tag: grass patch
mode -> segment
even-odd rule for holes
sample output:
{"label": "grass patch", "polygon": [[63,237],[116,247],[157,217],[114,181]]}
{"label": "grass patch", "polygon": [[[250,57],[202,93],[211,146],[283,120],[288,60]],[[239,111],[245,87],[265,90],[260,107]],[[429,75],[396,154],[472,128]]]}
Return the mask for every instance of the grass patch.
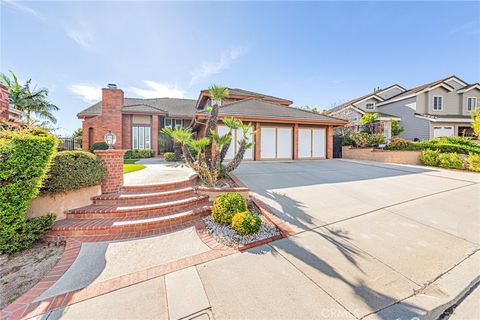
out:
{"label": "grass patch", "polygon": [[137,159],[125,159],[124,162],[124,164],[133,164],[137,162],[139,160]]}
{"label": "grass patch", "polygon": [[124,166],[123,171],[124,173],[128,173],[145,169],[145,165],[132,163],[125,163]]}

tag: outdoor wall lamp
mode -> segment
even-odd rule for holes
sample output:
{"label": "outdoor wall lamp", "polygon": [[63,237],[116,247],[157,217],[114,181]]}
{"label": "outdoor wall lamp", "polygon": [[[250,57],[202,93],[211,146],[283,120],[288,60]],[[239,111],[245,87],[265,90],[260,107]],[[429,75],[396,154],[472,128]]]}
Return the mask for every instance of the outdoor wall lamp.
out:
{"label": "outdoor wall lamp", "polygon": [[104,136],[104,140],[107,144],[109,148],[109,150],[113,149],[113,145],[115,144],[116,140],[116,136],[110,129]]}

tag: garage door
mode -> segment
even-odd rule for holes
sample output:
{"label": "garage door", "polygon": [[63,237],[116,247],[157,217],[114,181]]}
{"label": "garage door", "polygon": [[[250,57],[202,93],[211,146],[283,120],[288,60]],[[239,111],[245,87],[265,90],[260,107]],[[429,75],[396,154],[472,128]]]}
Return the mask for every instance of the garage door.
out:
{"label": "garage door", "polygon": [[300,159],[304,159],[325,158],[326,150],[326,129],[322,128],[300,128],[298,138],[298,156]]}
{"label": "garage door", "polygon": [[434,138],[438,137],[447,136],[454,136],[454,130],[453,126],[436,126],[433,128],[433,132]]}
{"label": "garage door", "polygon": [[291,127],[261,127],[261,151],[260,149],[261,159],[265,160],[272,159],[292,159],[292,143],[293,141],[292,136],[292,132],[293,132]]}
{"label": "garage door", "polygon": [[[226,157],[224,158],[228,160],[232,159],[238,150],[239,149],[239,145],[238,140],[242,139],[243,135],[243,131],[240,129],[234,129],[232,132],[232,141],[229,148]],[[226,126],[222,125],[218,125],[217,129],[219,134],[221,135],[225,135],[229,132],[229,128]],[[245,151],[244,158],[246,160],[253,160],[253,147]]]}

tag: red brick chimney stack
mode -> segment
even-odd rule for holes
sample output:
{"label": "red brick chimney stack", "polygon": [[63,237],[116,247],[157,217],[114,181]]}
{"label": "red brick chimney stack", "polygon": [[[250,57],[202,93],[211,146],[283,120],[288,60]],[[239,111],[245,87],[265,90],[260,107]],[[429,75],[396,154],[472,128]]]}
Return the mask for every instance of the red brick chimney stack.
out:
{"label": "red brick chimney stack", "polygon": [[108,84],[107,88],[102,88],[102,113],[100,117],[101,125],[104,132],[100,132],[102,136],[110,130],[116,135],[116,142],[114,146],[115,149],[122,149],[122,108],[124,104],[124,94],[123,90],[117,88],[117,85],[113,84]]}

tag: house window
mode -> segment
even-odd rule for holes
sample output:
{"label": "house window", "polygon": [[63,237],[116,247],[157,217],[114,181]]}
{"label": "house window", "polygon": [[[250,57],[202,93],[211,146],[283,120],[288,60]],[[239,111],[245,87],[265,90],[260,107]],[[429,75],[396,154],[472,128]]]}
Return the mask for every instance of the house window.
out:
{"label": "house window", "polygon": [[473,111],[477,106],[477,98],[475,97],[468,97],[467,100],[467,111]]}
{"label": "house window", "polygon": [[181,129],[182,127],[182,120],[178,119],[175,119],[175,129]]}
{"label": "house window", "polygon": [[441,96],[434,96],[433,99],[433,110],[436,111],[442,111],[443,109],[443,97]]}
{"label": "house window", "polygon": [[164,118],[164,127],[167,128],[172,128],[172,119],[170,118]]}
{"label": "house window", "polygon": [[375,104],[373,103],[367,103],[366,105],[366,109],[368,110],[372,110],[375,109]]}
{"label": "house window", "polygon": [[151,149],[151,127],[149,126],[140,126],[134,125],[132,128],[132,149]]}

